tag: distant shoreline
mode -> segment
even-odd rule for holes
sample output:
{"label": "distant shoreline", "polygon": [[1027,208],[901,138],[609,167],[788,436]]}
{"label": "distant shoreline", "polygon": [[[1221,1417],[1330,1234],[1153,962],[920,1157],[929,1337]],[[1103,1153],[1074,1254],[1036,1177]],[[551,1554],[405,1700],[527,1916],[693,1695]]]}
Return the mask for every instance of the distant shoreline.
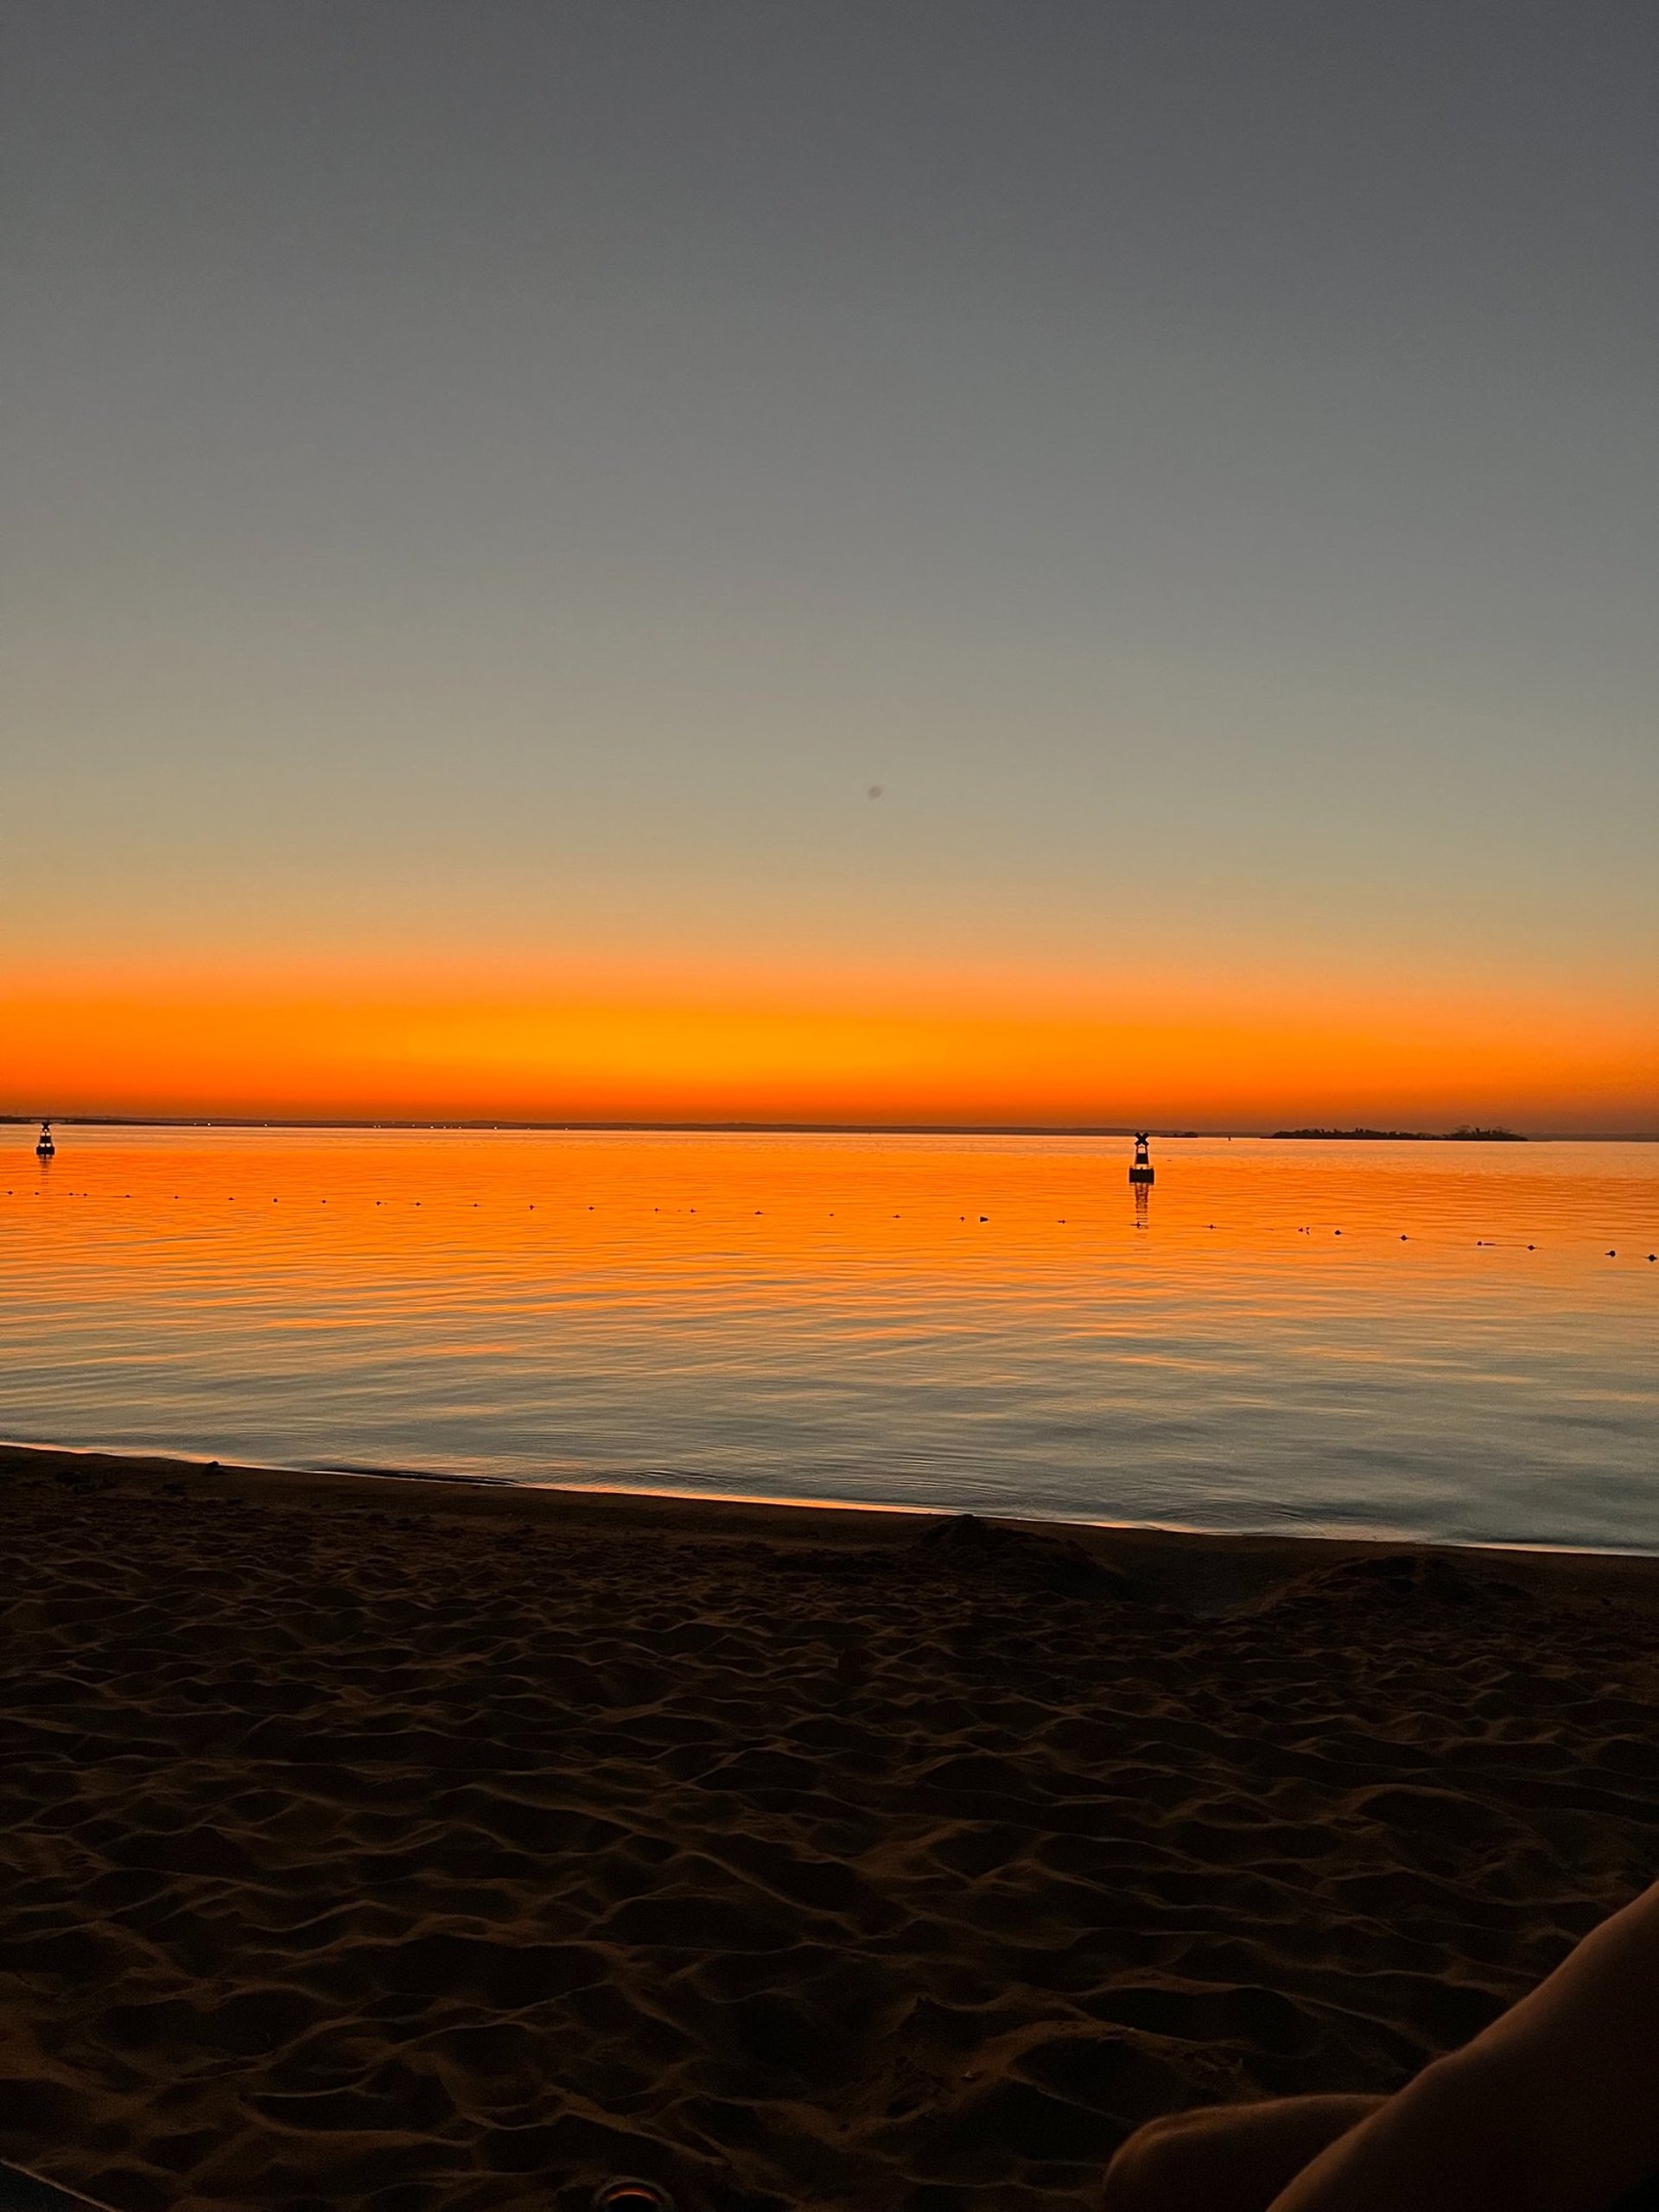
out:
{"label": "distant shoreline", "polygon": [[1314,1141],[1440,1142],[1522,1142],[1530,1141],[1520,1133],[1505,1128],[1468,1126],[1445,1132],[1375,1129],[1363,1127],[1345,1128],[1311,1127],[1272,1131],[1274,1140]]}

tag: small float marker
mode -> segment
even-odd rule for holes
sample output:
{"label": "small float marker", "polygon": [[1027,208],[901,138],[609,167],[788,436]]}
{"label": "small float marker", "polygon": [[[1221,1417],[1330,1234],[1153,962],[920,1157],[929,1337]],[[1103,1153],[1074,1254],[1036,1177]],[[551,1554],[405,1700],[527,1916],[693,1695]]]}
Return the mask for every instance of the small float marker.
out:
{"label": "small float marker", "polygon": [[1144,1131],[1135,1134],[1135,1157],[1128,1171],[1128,1180],[1133,1185],[1152,1185],[1156,1178],[1149,1158],[1149,1133]]}

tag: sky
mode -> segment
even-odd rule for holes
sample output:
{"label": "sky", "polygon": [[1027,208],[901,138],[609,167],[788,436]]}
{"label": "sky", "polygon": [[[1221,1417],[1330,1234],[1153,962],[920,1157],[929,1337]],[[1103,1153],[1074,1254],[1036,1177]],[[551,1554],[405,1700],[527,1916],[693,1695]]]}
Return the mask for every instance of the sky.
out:
{"label": "sky", "polygon": [[0,0],[0,292],[6,308],[0,725],[0,1110],[1281,1125],[1312,1121],[1659,1134],[1659,15],[1646,0],[1397,0],[1375,9],[1229,0]]}

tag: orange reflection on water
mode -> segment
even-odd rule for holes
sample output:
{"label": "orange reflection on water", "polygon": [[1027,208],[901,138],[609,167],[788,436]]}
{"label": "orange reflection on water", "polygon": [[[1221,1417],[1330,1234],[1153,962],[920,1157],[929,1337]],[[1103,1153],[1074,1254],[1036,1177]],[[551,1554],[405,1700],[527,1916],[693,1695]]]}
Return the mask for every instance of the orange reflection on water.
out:
{"label": "orange reflection on water", "polygon": [[56,1160],[39,1167],[18,1129],[0,1204],[0,1273],[11,1356],[0,1378],[0,1432],[44,1441],[130,1443],[308,1464],[358,1464],[1230,1526],[1357,1525],[1539,1541],[1629,1541],[1649,1508],[1650,1344],[1659,1288],[1659,1147],[1375,1145],[1159,1141],[1155,1187],[1133,1192],[1123,1141],[624,1134],[92,1130],[69,1126]]}
{"label": "orange reflection on water", "polygon": [[550,1253],[622,1282],[665,1268],[786,1275],[794,1297],[814,1295],[817,1261],[832,1262],[837,1295],[851,1268],[874,1296],[883,1283],[966,1273],[975,1283],[1043,1275],[1130,1248],[1137,1231],[1203,1247],[1231,1279],[1306,1259],[1300,1237],[1345,1240],[1327,1261],[1352,1269],[1384,1263],[1394,1283],[1482,1250],[1529,1253],[1531,1281],[1576,1280],[1611,1233],[1624,1236],[1630,1266],[1659,1150],[1603,1145],[1289,1144],[1260,1140],[1159,1140],[1153,1192],[1130,1190],[1126,1139],[626,1132],[116,1130],[60,1125],[60,1157],[41,1166],[19,1143],[7,1199],[46,1203],[34,1228],[37,1246],[117,1275],[171,1247],[226,1268],[225,1294],[236,1297],[266,1268],[302,1265],[317,1283],[351,1282],[391,1262],[442,1285],[456,1267],[479,1267],[494,1280],[543,1281]]}

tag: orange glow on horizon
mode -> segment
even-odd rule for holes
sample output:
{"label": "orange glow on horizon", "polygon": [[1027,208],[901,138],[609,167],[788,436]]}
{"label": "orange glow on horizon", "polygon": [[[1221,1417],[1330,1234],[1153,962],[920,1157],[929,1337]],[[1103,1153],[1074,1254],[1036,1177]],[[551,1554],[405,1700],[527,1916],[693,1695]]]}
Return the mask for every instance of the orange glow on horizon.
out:
{"label": "orange glow on horizon", "polygon": [[64,973],[0,993],[0,1110],[20,1114],[435,1120],[855,1122],[1246,1127],[1307,1122],[1446,1127],[1465,1120],[1639,1133],[1659,1125],[1659,1054],[1654,1022],[1625,1007],[1446,992],[1412,1002],[1377,987],[1365,995],[1319,979],[1246,992],[1169,976],[1114,992],[1064,991],[1052,978],[975,997],[959,981],[761,976],[699,985],[642,976],[257,978],[200,971],[158,978]]}

